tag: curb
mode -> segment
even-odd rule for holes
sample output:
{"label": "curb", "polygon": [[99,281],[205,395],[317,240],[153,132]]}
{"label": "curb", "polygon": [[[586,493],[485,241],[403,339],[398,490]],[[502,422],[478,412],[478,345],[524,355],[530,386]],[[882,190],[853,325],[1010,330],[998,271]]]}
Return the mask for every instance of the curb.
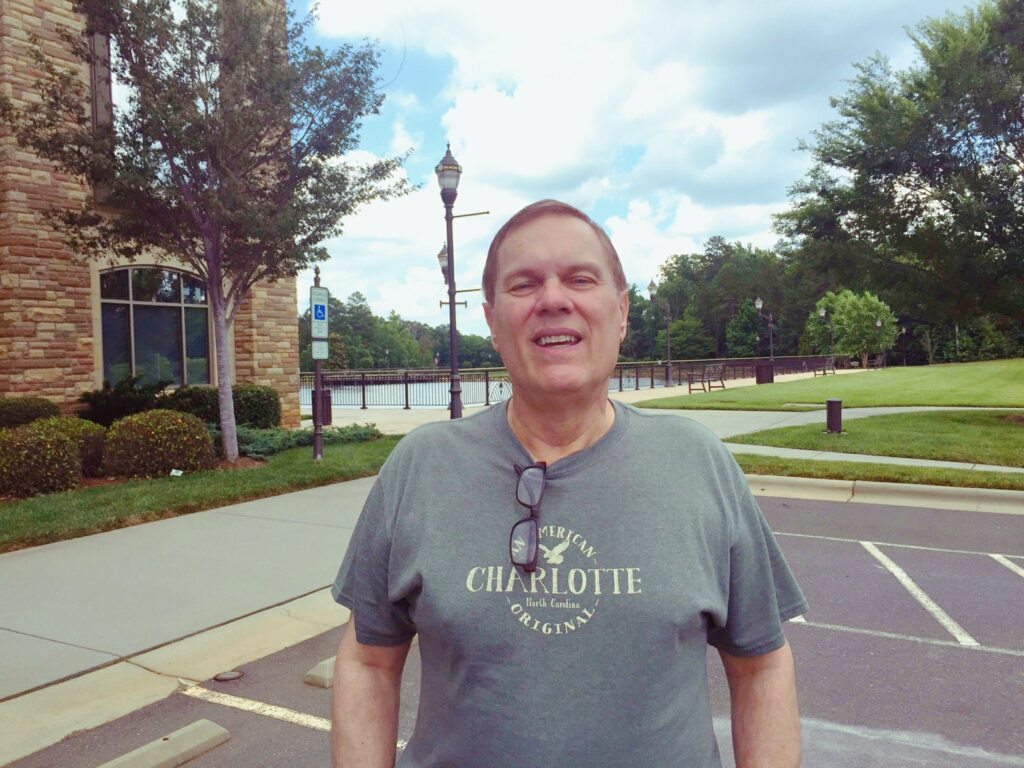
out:
{"label": "curb", "polygon": [[348,619],[348,610],[334,602],[328,587],[311,594],[242,618],[157,649],[126,658],[116,663],[8,700],[0,704],[0,765],[6,765],[55,744],[73,733],[98,727],[169,697],[181,688],[180,678],[191,681],[207,680],[219,672],[257,660],[341,625]]}
{"label": "curb", "polygon": [[230,734],[226,729],[207,719],[201,719],[162,738],[154,741],[103,765],[98,768],[173,768],[209,751],[229,740]]}
{"label": "curb", "polygon": [[1024,515],[1024,491],[954,487],[856,480],[857,481],[762,475],[747,475],[748,485],[755,496],[793,498],[900,506],[927,507],[961,511],[1014,515]]}

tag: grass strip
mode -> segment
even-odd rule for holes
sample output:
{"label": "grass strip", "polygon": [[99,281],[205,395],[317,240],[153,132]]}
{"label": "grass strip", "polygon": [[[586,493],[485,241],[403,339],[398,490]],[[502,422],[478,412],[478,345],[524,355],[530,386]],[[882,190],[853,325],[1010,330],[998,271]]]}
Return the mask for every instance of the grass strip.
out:
{"label": "grass strip", "polygon": [[801,425],[767,430],[730,437],[725,442],[814,450],[988,464],[1012,467],[1024,467],[1024,411],[972,411],[923,412],[885,415],[845,420],[843,434],[825,434],[822,424]]}
{"label": "grass strip", "polygon": [[1024,475],[1007,473],[970,470],[946,469],[868,463],[793,459],[749,454],[734,454],[735,459],[746,474],[849,480],[857,480],[959,487],[1024,491]]}
{"label": "grass strip", "polygon": [[674,397],[663,397],[635,403],[640,407],[678,409],[801,411],[824,407],[827,399],[841,399],[844,407],[897,406],[944,406],[1024,408],[1024,358],[986,362],[891,368],[746,387]]}
{"label": "grass strip", "polygon": [[323,461],[315,462],[308,447],[290,449],[274,456],[264,466],[242,469],[216,470],[183,476],[131,481],[0,503],[0,552],[68,539],[230,504],[372,475],[376,473],[401,437],[390,436],[366,442],[324,446]]}

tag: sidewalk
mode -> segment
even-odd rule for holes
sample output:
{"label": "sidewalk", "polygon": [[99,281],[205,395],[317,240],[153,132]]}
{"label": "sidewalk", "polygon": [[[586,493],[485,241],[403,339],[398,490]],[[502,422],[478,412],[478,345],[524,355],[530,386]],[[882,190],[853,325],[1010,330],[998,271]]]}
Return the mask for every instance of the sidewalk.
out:
{"label": "sidewalk", "polygon": [[[328,591],[373,478],[367,478],[258,500],[0,555],[0,760],[1,765],[38,750],[77,730],[94,727],[171,695],[182,679],[199,681],[331,629],[346,620],[347,612],[333,602]],[[666,412],[666,419],[684,415],[702,422],[723,437],[781,425],[824,420],[824,413],[785,413],[690,411],[681,414]],[[760,477],[751,479],[752,488],[761,495],[852,500],[869,484]],[[403,433],[420,423],[448,418],[445,409],[336,411],[335,424],[374,422],[385,433]],[[951,509],[1024,510],[1024,493],[948,489]],[[933,506],[946,490],[883,488],[870,501]],[[625,401],[650,398],[651,389],[613,395]],[[850,409],[843,416],[871,415],[879,409]],[[764,452],[761,447],[729,445],[733,451]],[[888,461],[882,457],[850,456],[844,460]],[[819,453],[768,449],[780,455]]]}

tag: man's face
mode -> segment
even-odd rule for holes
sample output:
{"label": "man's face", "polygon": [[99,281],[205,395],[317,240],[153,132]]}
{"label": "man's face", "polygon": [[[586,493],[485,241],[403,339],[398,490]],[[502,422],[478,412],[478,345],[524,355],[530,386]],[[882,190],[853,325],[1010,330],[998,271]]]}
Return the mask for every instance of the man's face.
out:
{"label": "man's face", "polygon": [[508,369],[516,392],[528,399],[552,395],[607,396],[607,379],[617,360],[619,346],[625,334],[628,305],[627,293],[617,288],[609,260],[597,236],[586,222],[569,216],[547,214],[524,225],[509,235],[499,249],[493,304],[483,304],[494,345]]}

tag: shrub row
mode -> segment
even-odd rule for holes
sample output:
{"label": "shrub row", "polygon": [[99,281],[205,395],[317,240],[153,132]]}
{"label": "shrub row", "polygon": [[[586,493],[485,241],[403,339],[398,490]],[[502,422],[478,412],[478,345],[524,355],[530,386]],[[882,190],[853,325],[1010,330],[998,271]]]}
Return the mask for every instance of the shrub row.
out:
{"label": "shrub row", "polygon": [[[165,393],[166,381],[155,384],[141,384],[140,376],[126,378],[113,387],[106,381],[102,389],[84,393],[80,399],[85,406],[80,416],[107,427],[125,416],[156,409],[167,409],[195,415],[205,423],[219,423],[220,419],[218,389],[211,386],[187,386]],[[280,397],[272,387],[250,383],[232,385],[232,392],[236,424],[261,428],[280,427],[281,411]]]}
{"label": "shrub row", "polygon": [[[279,394],[272,387],[248,383],[233,385],[232,392],[236,425],[263,429],[276,428],[280,426],[281,416],[281,406]],[[195,415],[205,423],[219,424],[219,392],[214,386],[186,386],[166,394],[157,399],[156,406]]]}
{"label": "shrub row", "polygon": [[[215,462],[214,439],[220,446],[220,432],[215,424],[205,424],[197,415],[161,408],[130,415],[116,421],[107,429],[96,423],[75,417],[52,416],[8,429],[0,429],[0,495],[27,496],[69,489],[76,486],[82,476],[112,475],[131,477],[164,477],[173,469],[192,472],[211,468]],[[239,425],[237,432],[240,453],[260,460],[292,447],[312,445],[312,430],[262,429]],[[364,441],[381,436],[373,425],[324,428],[324,445]],[[278,422],[280,405],[275,392],[272,401],[260,387],[248,392],[253,409],[272,415],[276,410]]]}
{"label": "shrub row", "polygon": [[[313,433],[311,429],[289,430],[279,428],[267,429],[255,429],[250,427],[238,426],[236,435],[239,453],[255,459],[264,460],[275,454],[294,447],[311,446],[313,442]],[[372,425],[350,425],[342,427],[323,427],[323,445],[363,442],[381,437],[381,433]],[[219,453],[221,449],[221,434],[216,425],[209,423],[208,427]]]}
{"label": "shrub row", "polygon": [[17,427],[31,422],[40,419],[59,415],[59,409],[56,404],[41,397],[0,397],[0,428],[8,428]]}

